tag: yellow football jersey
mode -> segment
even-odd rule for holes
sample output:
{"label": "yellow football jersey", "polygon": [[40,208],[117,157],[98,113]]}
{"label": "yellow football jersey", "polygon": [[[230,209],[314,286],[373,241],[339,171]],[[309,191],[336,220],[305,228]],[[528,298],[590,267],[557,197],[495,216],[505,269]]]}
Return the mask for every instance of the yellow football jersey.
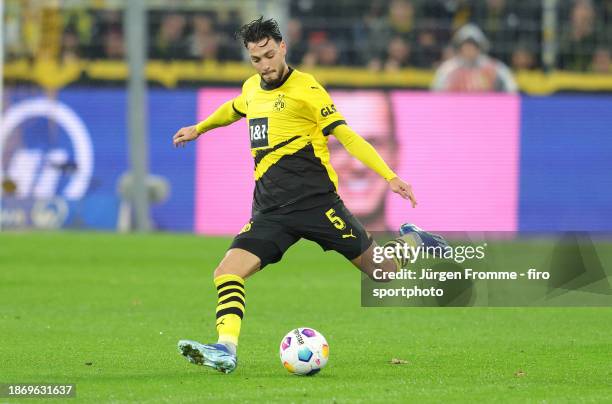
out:
{"label": "yellow football jersey", "polygon": [[337,189],[337,176],[329,161],[330,157],[327,145],[327,137],[336,126],[346,123],[327,92],[311,75],[290,68],[289,73],[282,82],[272,88],[256,74],[245,81],[241,95],[234,99],[232,104],[235,111],[247,119],[252,156],[255,162],[254,176],[255,184],[253,207],[254,212],[265,212],[281,207],[289,207],[316,195],[335,193]]}

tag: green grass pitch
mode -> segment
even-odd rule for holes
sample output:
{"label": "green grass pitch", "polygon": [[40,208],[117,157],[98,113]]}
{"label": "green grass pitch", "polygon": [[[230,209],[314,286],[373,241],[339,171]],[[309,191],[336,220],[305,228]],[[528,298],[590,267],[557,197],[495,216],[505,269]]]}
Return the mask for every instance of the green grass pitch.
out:
{"label": "green grass pitch", "polygon": [[[600,402],[612,400],[612,308],[360,308],[360,273],[336,253],[324,253],[317,245],[303,241],[290,249],[281,263],[270,266],[246,282],[247,307],[239,349],[239,366],[234,374],[225,375],[190,364],[177,353],[176,341],[187,338],[208,342],[216,340],[213,320],[216,296],[211,277],[214,267],[224,253],[230,239],[197,237],[189,235],[129,235],[76,233],[0,234],[0,383],[31,382],[76,383],[78,402],[281,402],[533,402]],[[289,375],[278,360],[278,346],[283,334],[298,326],[310,326],[324,333],[330,345],[329,365],[314,378]],[[392,357],[406,360],[407,364],[389,364]]]}

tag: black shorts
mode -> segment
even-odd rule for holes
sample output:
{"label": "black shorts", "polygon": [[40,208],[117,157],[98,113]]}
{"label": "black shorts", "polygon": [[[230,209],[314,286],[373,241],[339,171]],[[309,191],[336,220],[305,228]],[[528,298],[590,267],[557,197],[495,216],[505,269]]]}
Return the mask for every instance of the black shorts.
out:
{"label": "black shorts", "polygon": [[259,257],[261,261],[260,269],[268,264],[278,262],[288,248],[302,238],[316,242],[325,250],[335,250],[350,260],[356,258],[369,248],[373,240],[363,226],[350,212],[336,195],[326,204],[301,210],[296,210],[284,213],[272,212],[255,214],[233,241],[230,248],[240,248],[248,251]]}

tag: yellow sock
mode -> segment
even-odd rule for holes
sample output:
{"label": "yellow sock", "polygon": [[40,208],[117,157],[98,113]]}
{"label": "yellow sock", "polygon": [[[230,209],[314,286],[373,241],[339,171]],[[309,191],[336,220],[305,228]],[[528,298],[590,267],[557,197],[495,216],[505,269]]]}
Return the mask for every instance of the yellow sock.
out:
{"label": "yellow sock", "polygon": [[218,300],[216,311],[216,326],[219,337],[218,341],[221,343],[230,343],[236,346],[238,343],[238,339],[240,332],[241,323],[245,310],[245,300],[244,279],[239,276],[231,274],[225,274],[215,278],[214,283],[217,288]]}

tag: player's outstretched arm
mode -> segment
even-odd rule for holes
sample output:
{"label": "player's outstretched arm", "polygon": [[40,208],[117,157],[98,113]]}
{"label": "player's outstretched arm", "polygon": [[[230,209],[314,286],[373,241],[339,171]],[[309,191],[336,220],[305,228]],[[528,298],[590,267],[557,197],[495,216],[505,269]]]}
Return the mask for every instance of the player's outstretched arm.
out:
{"label": "player's outstretched arm", "polygon": [[230,100],[222,105],[212,114],[205,120],[197,124],[179,129],[173,137],[173,143],[175,147],[184,146],[189,142],[197,139],[202,134],[210,130],[220,127],[229,125],[232,123],[237,121],[245,115],[241,113],[234,107],[234,100]]}
{"label": "player's outstretched arm", "polygon": [[332,133],[340,142],[350,154],[359,160],[365,165],[377,173],[386,180],[387,180],[392,191],[400,195],[405,199],[410,200],[412,207],[416,207],[417,203],[411,185],[405,182],[395,174],[378,153],[373,146],[355,132],[347,125],[339,125],[333,129]]}

